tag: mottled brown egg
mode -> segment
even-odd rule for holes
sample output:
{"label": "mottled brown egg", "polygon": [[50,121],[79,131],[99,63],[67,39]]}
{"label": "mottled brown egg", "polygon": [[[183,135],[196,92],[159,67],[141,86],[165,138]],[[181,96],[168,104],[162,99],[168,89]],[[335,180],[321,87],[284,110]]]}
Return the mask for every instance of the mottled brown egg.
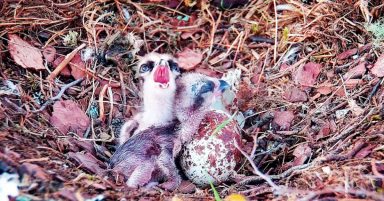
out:
{"label": "mottled brown egg", "polygon": [[182,169],[186,176],[195,184],[202,187],[209,185],[211,182],[216,185],[223,182],[229,181],[236,173],[237,168],[239,167],[242,159],[241,154],[234,144],[234,139],[241,147],[241,141],[240,130],[236,120],[233,119],[227,123],[224,127],[218,126],[231,119],[230,115],[220,110],[213,110],[208,113],[200,124],[198,132],[194,135],[192,140],[186,144],[184,146],[180,159]]}

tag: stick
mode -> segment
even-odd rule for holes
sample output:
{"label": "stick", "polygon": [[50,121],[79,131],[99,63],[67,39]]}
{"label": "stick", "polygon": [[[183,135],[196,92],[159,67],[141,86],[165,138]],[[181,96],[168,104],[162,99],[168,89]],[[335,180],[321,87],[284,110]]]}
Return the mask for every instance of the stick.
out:
{"label": "stick", "polygon": [[364,103],[364,105],[368,105],[367,104],[370,100],[376,93],[381,85],[383,81],[383,78],[380,78],[380,79],[373,88],[369,95],[368,96]]}
{"label": "stick", "polygon": [[246,157],[249,162],[253,168],[256,174],[267,182],[274,190],[279,191],[280,189],[280,187],[275,184],[271,179],[271,178],[264,174],[260,171],[259,170],[253,161],[250,157],[250,156],[245,153],[238,145],[236,140],[234,140],[234,144],[237,149],[242,153],[244,157]]}
{"label": "stick", "polygon": [[47,80],[51,80],[52,81],[64,68],[73,58],[79,50],[80,50],[86,46],[86,44],[82,43],[84,44],[82,44],[67,55],[66,55],[64,59],[57,67],[47,78]]}
{"label": "stick", "polygon": [[53,97],[48,100],[37,110],[32,111],[32,113],[37,113],[42,111],[49,105],[53,103],[62,97],[62,96],[67,89],[73,86],[74,86],[82,81],[83,81],[84,78],[81,78],[63,86],[60,91],[57,95]]}

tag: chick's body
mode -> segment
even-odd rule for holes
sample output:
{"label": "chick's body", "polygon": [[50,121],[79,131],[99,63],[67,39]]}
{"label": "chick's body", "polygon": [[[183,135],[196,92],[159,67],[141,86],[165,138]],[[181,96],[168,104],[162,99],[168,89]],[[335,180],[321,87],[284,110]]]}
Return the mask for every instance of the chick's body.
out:
{"label": "chick's body", "polygon": [[175,136],[175,122],[167,125],[155,127],[151,127],[133,136],[118,148],[110,160],[109,168],[124,175],[127,179],[127,186],[134,188],[144,186],[152,182],[165,182],[159,185],[165,189],[172,190],[177,188],[181,181],[181,179],[179,175],[172,156],[172,152]]}

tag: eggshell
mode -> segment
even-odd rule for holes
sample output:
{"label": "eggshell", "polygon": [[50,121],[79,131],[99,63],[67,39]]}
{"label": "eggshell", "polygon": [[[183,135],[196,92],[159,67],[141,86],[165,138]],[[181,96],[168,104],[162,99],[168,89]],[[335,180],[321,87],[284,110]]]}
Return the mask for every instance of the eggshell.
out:
{"label": "eggshell", "polygon": [[229,180],[236,172],[236,168],[238,168],[242,159],[241,154],[235,146],[234,143],[234,139],[241,147],[241,139],[239,127],[235,119],[231,121],[216,133],[214,133],[215,129],[221,124],[230,118],[230,115],[219,110],[213,110],[206,115],[192,141],[185,145],[182,152],[180,160],[182,169],[186,176],[195,184],[202,187],[209,185],[211,181],[215,185],[216,185]]}

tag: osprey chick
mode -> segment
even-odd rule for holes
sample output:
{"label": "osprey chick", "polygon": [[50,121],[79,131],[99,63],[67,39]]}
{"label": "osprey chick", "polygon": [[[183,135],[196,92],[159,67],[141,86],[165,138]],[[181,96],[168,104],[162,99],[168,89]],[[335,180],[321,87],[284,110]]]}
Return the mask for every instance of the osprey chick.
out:
{"label": "osprey chick", "polygon": [[201,122],[209,111],[212,104],[217,98],[221,96],[222,92],[229,87],[228,83],[222,80],[204,75],[199,73],[187,73],[189,74],[184,74],[181,78],[177,80],[177,90],[175,100],[175,113],[177,118],[180,123],[179,127],[178,138],[175,143],[173,152],[174,158],[178,155],[181,150],[182,145],[190,141],[195,133],[198,131]]}
{"label": "osprey chick", "polygon": [[123,144],[132,134],[134,135],[152,126],[159,126],[169,124],[174,118],[174,111],[173,107],[176,88],[176,84],[175,80],[180,74],[180,69],[175,58],[168,54],[161,54],[153,52],[142,57],[138,63],[136,71],[137,72],[137,76],[143,80],[142,92],[143,94],[143,105],[141,111],[123,125],[120,132],[119,145]]}

